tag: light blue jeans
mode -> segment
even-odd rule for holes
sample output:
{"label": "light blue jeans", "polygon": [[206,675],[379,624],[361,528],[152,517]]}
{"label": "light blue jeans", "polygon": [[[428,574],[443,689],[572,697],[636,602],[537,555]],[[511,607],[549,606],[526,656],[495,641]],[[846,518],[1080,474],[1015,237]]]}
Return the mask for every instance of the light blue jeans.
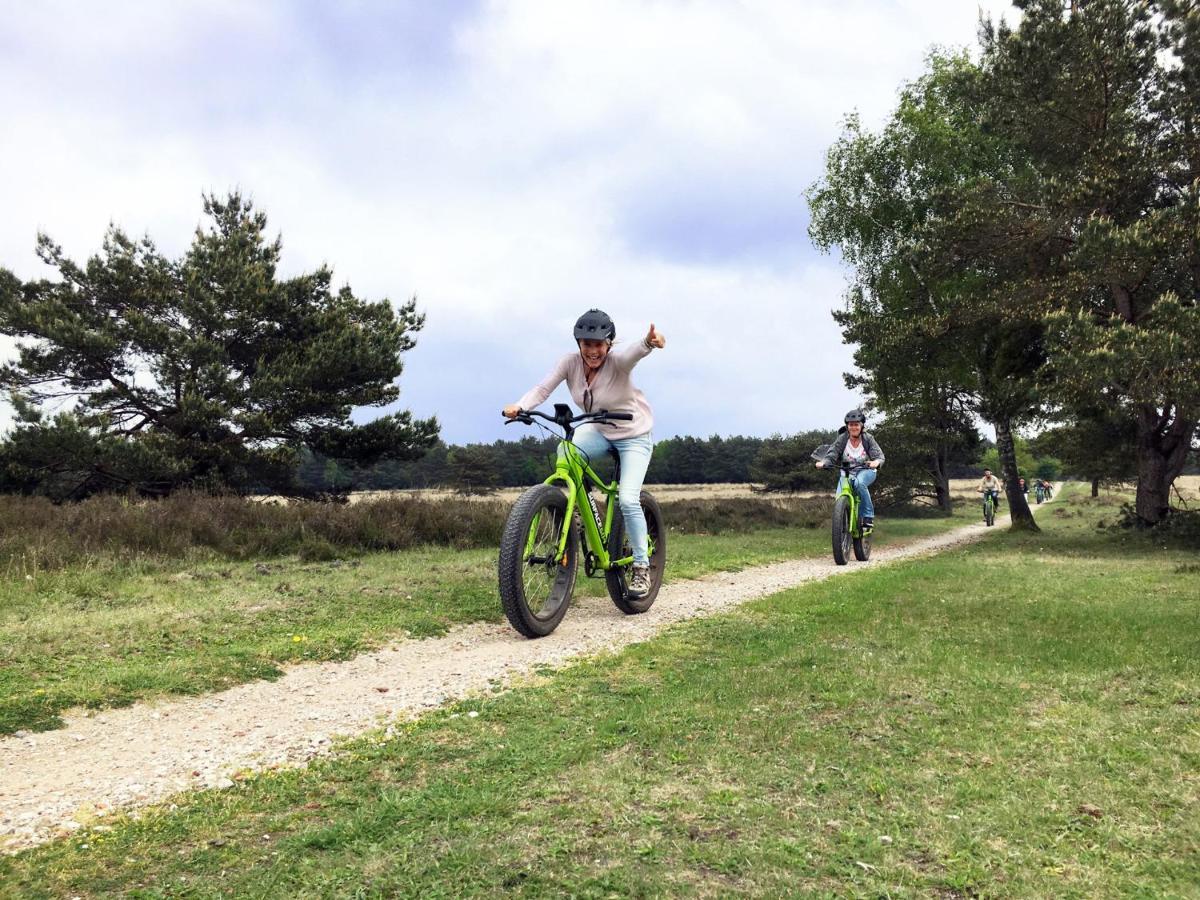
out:
{"label": "light blue jeans", "polygon": [[[860,507],[859,514],[860,518],[874,518],[873,502],[868,488],[877,478],[877,469],[864,468],[854,474],[854,480],[860,501]],[[844,473],[840,476],[836,493],[840,493],[846,478]]]}
{"label": "light blue jeans", "polygon": [[653,447],[652,437],[649,433],[626,439],[610,440],[599,430],[603,427],[589,424],[580,427],[575,433],[573,441],[576,446],[593,465],[603,460],[609,448],[616,448],[620,458],[620,477],[618,495],[618,504],[623,516],[628,538],[633,551],[634,565],[649,566],[647,523],[640,502],[640,493],[651,458]]}

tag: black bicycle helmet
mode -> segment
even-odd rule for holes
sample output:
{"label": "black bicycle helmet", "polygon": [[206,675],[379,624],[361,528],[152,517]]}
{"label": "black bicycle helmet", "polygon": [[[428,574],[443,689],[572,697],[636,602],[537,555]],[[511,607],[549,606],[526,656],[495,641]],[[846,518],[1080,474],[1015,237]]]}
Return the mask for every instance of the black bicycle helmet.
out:
{"label": "black bicycle helmet", "polygon": [[615,325],[609,316],[604,312],[598,309],[591,309],[579,317],[574,327],[574,339],[579,340],[615,340]]}
{"label": "black bicycle helmet", "polygon": [[845,424],[849,424],[855,422],[862,424],[865,424],[865,416],[861,410],[856,408],[845,414],[844,421]]}

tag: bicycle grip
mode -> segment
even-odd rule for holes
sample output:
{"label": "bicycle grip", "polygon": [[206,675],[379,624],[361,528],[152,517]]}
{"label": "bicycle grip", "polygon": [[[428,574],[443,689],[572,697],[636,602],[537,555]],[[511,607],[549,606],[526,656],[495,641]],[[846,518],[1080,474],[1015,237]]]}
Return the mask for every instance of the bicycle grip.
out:
{"label": "bicycle grip", "polygon": [[624,413],[616,412],[612,413],[604,412],[603,417],[610,420],[619,421],[632,421],[634,417],[632,413]]}

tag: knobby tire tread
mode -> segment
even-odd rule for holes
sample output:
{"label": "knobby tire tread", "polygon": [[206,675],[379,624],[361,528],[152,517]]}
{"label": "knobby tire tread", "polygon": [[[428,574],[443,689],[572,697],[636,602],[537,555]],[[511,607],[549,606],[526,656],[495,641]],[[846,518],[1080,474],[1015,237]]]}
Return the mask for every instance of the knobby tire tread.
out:
{"label": "knobby tire tread", "polygon": [[555,590],[565,589],[558,606],[552,616],[540,619],[531,612],[524,591],[524,550],[534,515],[541,509],[555,509],[565,514],[567,499],[561,490],[551,485],[536,485],[523,492],[511,509],[502,533],[498,566],[500,596],[506,617],[515,630],[529,638],[547,636],[558,626],[569,607],[577,572],[579,538],[577,522],[572,521],[566,550],[569,563],[559,577],[566,575],[565,585],[556,585]]}

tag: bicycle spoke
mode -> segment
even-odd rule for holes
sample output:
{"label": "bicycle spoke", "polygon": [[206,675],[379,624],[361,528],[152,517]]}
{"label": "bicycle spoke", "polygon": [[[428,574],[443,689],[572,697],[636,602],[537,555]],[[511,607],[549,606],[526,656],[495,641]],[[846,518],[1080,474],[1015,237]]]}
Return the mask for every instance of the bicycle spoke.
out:
{"label": "bicycle spoke", "polygon": [[561,529],[561,518],[545,509],[536,518],[531,528],[531,553],[527,556],[522,575],[524,594],[534,615],[540,616],[551,597],[552,587],[559,571],[558,546]]}

